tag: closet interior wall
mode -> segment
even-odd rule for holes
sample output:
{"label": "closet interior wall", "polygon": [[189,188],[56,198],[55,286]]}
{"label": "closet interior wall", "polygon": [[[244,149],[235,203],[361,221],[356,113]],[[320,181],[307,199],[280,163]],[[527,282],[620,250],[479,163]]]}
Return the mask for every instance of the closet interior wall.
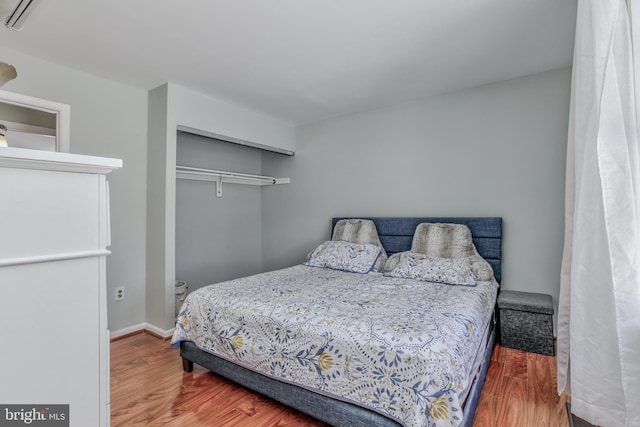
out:
{"label": "closet interior wall", "polygon": [[[261,231],[261,187],[249,185],[225,184],[223,197],[216,197],[216,188],[213,182],[178,179],[176,185],[176,280],[186,281],[190,292],[209,284],[262,272]],[[177,132],[177,165],[260,175],[262,167],[262,150],[183,132]]]}

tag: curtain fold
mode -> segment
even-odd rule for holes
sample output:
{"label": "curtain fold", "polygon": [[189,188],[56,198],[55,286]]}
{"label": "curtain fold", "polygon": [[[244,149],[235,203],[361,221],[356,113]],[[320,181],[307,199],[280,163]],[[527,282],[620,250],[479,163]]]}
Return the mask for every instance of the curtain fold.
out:
{"label": "curtain fold", "polygon": [[568,137],[565,217],[565,242],[562,266],[558,318],[558,392],[570,391],[572,413],[594,424],[606,426],[640,426],[640,166],[632,39],[632,24],[625,0],[579,0],[576,27],[569,129]]}

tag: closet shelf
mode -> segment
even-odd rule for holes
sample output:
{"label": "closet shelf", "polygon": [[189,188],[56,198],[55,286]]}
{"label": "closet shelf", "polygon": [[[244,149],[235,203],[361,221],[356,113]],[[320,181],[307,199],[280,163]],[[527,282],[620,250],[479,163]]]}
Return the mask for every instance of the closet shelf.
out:
{"label": "closet shelf", "polygon": [[263,186],[268,185],[287,184],[291,182],[289,177],[280,178],[232,172],[192,167],[184,166],[176,166],[176,178],[194,180],[216,182],[216,197],[222,197],[222,182],[227,183],[251,185]]}

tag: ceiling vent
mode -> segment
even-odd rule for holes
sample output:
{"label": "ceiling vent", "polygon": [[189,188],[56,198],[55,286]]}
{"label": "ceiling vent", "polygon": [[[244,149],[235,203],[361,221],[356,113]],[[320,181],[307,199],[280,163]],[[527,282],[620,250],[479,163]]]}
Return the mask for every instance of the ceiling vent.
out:
{"label": "ceiling vent", "polygon": [[37,4],[38,4],[39,0],[20,0],[14,10],[8,18],[5,24],[7,27],[13,30],[20,31],[23,27],[26,20]]}

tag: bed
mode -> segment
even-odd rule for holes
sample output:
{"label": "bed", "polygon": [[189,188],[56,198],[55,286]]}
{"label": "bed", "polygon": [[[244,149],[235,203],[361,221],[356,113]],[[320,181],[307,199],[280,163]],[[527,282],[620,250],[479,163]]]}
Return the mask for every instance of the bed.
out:
{"label": "bed", "polygon": [[[403,271],[400,267],[415,260],[416,229],[423,226],[459,224],[470,230],[474,247],[493,277],[477,281],[473,286],[433,283],[429,286],[416,282],[413,276],[390,276],[381,272],[345,272],[305,264],[210,286],[207,291],[190,293],[178,317],[172,345],[180,347],[184,370],[190,373],[195,363],[251,389],[335,426],[427,426],[454,425],[471,426],[495,341],[495,302],[501,277],[502,219],[497,217],[382,217],[356,219],[374,224],[377,238],[389,261],[393,259],[397,266],[392,272]],[[447,304],[457,304],[458,298],[479,320],[471,320],[470,313],[458,313]],[[235,299],[243,293],[254,295],[258,301],[256,308]],[[424,327],[431,330],[426,336],[401,330]],[[448,363],[463,365],[462,373],[448,372]],[[333,218],[334,236],[338,225],[355,219]],[[365,313],[373,314],[375,319],[358,323]],[[429,312],[448,322],[432,322]],[[228,323],[230,310],[236,314],[235,324]],[[250,324],[261,323],[255,332],[248,331]],[[273,344],[265,343],[264,336],[270,334]],[[215,298],[219,305],[213,307],[207,299]],[[307,325],[320,333],[312,337]],[[428,292],[444,295],[439,301]],[[425,378],[426,366],[434,371]],[[303,301],[290,300],[294,294]],[[383,318],[393,324],[380,324]],[[319,309],[310,313],[309,305]],[[347,335],[346,344],[338,340]],[[211,333],[214,323],[220,328]],[[208,292],[206,299],[197,295]],[[338,331],[336,324],[347,327]],[[317,329],[320,324],[330,329]],[[409,308],[414,301],[419,306]],[[312,253],[307,264],[314,260]]]}

